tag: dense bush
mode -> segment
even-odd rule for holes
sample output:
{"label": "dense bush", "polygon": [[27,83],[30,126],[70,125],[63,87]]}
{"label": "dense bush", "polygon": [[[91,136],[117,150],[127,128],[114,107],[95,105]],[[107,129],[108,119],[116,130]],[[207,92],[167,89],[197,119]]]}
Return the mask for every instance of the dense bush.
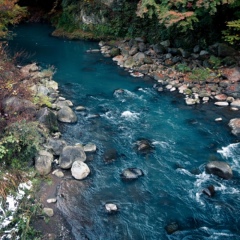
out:
{"label": "dense bush", "polygon": [[0,0],[0,39],[7,36],[8,31],[7,26],[10,24],[15,24],[19,22],[27,13],[26,8],[21,7],[18,5],[17,4],[18,0]]}
{"label": "dense bush", "polygon": [[0,162],[2,166],[7,167],[20,168],[24,166],[34,157],[42,142],[42,135],[39,131],[39,129],[36,122],[31,122],[21,121],[21,122],[13,124],[6,128],[4,133],[0,139]]}

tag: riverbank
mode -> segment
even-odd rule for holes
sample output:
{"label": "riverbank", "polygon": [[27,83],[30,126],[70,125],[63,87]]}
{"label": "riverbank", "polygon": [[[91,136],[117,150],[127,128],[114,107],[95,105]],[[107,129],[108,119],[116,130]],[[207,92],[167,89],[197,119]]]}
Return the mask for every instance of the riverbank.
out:
{"label": "riverbank", "polygon": [[[181,48],[172,48],[169,39],[160,43],[149,45],[151,44],[145,42],[143,38],[137,38],[129,40],[103,42],[102,40],[99,44],[102,54],[106,57],[111,57],[119,66],[128,70],[133,77],[152,77],[156,82],[153,87],[159,92],[166,91],[174,92],[177,91],[182,94],[187,105],[193,105],[202,103],[207,104],[210,100],[218,107],[229,107],[233,111],[239,110],[240,106],[240,54],[238,51],[224,43],[217,43],[204,49],[197,45],[193,48],[192,53]],[[233,135],[239,135],[239,119],[234,119],[229,122]],[[92,53],[99,51],[92,49],[87,52]],[[215,121],[221,121],[220,117]]]}

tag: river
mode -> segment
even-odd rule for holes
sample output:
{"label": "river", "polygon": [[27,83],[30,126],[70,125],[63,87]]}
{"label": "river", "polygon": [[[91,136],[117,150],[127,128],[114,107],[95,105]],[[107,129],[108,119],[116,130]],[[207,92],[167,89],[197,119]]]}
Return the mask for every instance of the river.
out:
{"label": "river", "polygon": [[[193,106],[186,106],[182,95],[165,91],[160,93],[153,88],[153,81],[148,78],[135,78],[130,76],[128,72],[120,68],[110,58],[105,58],[99,53],[87,53],[86,50],[98,48],[98,43],[89,41],[72,41],[50,37],[52,27],[42,24],[23,24],[14,29],[15,36],[8,44],[13,51],[24,51],[24,57],[18,61],[22,64],[35,61],[44,68],[53,66],[57,70],[54,79],[59,84],[60,94],[73,102],[74,106],[83,105],[87,109],[84,113],[78,112],[78,123],[71,125],[66,124],[61,126],[64,139],[70,144],[94,142],[98,149],[96,154],[88,158],[87,163],[91,170],[91,175],[81,182],[71,180],[62,187],[68,194],[67,200],[59,200],[59,207],[72,228],[73,233],[77,239],[139,240],[144,239],[152,240],[177,239],[191,240],[204,239],[240,239],[240,204],[239,145],[236,137],[230,134],[230,129],[227,125],[229,120],[234,114],[227,108],[215,108],[212,103]],[[217,177],[205,173],[204,166],[209,160],[220,160],[228,162],[232,168],[235,177],[231,180],[223,180]],[[123,182],[120,177],[121,172],[127,167],[136,167],[142,169],[144,176],[133,182]],[[154,151],[148,154],[141,154],[137,153],[134,146],[138,139],[148,139],[154,144]],[[104,203],[114,203],[118,205],[120,211],[116,214],[107,214],[104,210]],[[118,157],[115,161],[108,163],[104,160],[104,152],[117,150]],[[212,199],[203,194],[202,190],[210,185],[215,185],[216,194]],[[170,235],[166,233],[165,226],[176,221],[180,230]],[[117,89],[124,89],[122,94],[113,93]],[[223,118],[221,122],[214,121],[219,117]],[[96,113],[99,117],[93,118]]]}

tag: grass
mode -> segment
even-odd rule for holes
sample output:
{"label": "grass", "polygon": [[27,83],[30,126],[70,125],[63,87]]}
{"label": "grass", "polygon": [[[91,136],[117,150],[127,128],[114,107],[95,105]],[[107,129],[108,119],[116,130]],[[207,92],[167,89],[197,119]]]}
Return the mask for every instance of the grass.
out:
{"label": "grass", "polygon": [[27,174],[22,171],[18,170],[11,170],[11,173],[7,173],[1,174],[0,179],[0,196],[1,198],[6,199],[7,195],[11,192],[16,192],[17,189],[19,185],[19,183],[24,182],[26,182],[28,179],[26,175]]}

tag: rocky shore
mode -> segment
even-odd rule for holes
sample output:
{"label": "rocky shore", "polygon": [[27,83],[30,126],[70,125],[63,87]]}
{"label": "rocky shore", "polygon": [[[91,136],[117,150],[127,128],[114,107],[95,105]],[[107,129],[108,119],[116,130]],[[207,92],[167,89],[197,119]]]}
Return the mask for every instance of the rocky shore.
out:
{"label": "rocky shore", "polygon": [[[155,44],[146,43],[142,37],[129,40],[103,42],[102,40],[99,44],[102,54],[106,57],[110,57],[121,67],[127,69],[132,76],[137,77],[150,77],[155,80],[154,88],[159,92],[166,91],[172,92],[177,91],[182,94],[187,105],[206,104],[211,100],[218,107],[227,107],[234,111],[240,110],[240,53],[233,48],[223,43],[217,43],[208,47],[207,49],[203,49],[197,44],[191,51],[187,51],[182,48],[177,48],[171,47],[170,41],[168,40]],[[238,135],[240,131],[239,119],[234,119],[229,122],[233,134]],[[87,52],[92,53],[99,51],[98,49],[92,49]],[[221,119],[216,119],[216,121],[221,121]]]}

